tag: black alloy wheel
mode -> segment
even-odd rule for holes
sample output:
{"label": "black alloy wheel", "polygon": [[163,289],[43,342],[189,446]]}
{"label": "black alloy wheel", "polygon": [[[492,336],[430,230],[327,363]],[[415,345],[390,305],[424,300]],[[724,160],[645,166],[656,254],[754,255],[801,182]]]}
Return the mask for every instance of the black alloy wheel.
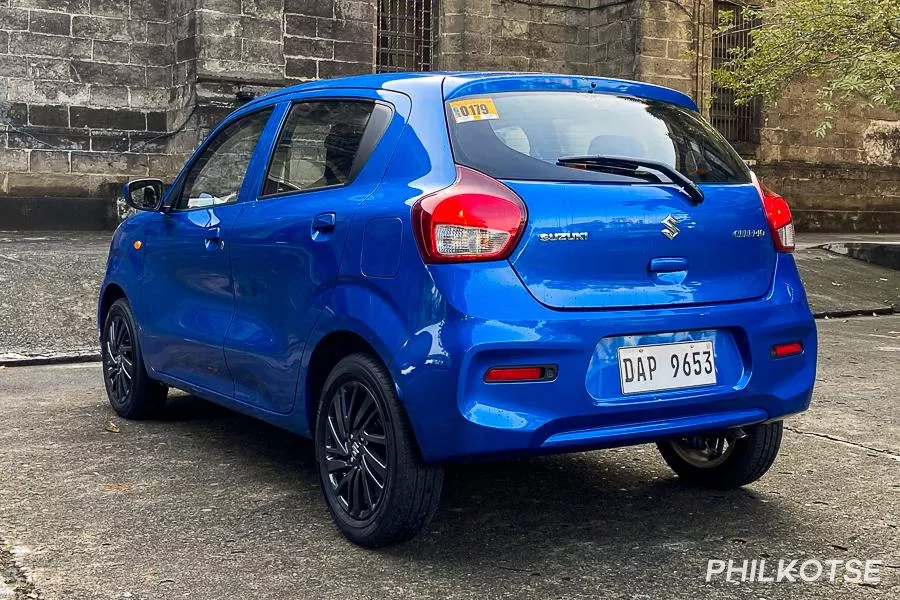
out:
{"label": "black alloy wheel", "polygon": [[135,355],[132,334],[123,314],[117,312],[108,318],[106,324],[106,332],[103,350],[103,364],[109,399],[114,408],[126,405],[132,392],[135,375]]}
{"label": "black alloy wheel", "polygon": [[353,519],[362,520],[370,518],[377,510],[384,497],[388,475],[389,453],[385,432],[383,411],[372,392],[363,383],[351,381],[339,386],[329,404],[324,443],[325,468],[331,491],[342,509]]}
{"label": "black alloy wheel", "polygon": [[356,353],[343,358],[333,367],[322,389],[315,425],[315,440],[319,479],[325,500],[336,526],[352,542],[371,549],[409,540],[426,526],[436,511],[441,494],[443,470],[440,466],[424,464],[405,408],[398,396],[390,373],[378,357],[367,353]]}
{"label": "black alloy wheel", "polygon": [[113,302],[104,319],[100,343],[104,382],[110,404],[119,416],[129,419],[140,419],[156,415],[165,404],[168,390],[167,386],[151,378],[145,368],[133,316],[128,301],[123,298]]}

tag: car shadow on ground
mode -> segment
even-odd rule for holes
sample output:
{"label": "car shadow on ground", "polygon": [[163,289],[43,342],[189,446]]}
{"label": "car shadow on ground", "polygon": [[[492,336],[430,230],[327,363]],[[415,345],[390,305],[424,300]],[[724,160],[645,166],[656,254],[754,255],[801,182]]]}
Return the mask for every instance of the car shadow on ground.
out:
{"label": "car shadow on ground", "polygon": [[[781,529],[792,529],[794,524],[783,497],[756,492],[752,488],[723,492],[703,490],[682,483],[670,472],[651,445],[631,448],[521,459],[507,462],[454,465],[447,468],[441,507],[427,531],[408,543],[380,551],[404,560],[449,563],[483,561],[516,570],[532,568],[561,551],[576,551],[580,545],[608,546],[613,553],[642,549],[673,551],[711,550],[743,544],[765,527],[771,535]],[[309,491],[317,485],[313,446],[308,440],[196,398],[180,395],[171,397],[165,416],[152,426],[189,436],[196,446],[196,458],[208,457],[211,469],[225,452],[246,471],[263,470],[278,475],[269,481],[283,497],[292,502],[318,504],[293,508],[282,513],[305,521],[319,520],[330,528],[329,518],[319,495]],[[334,541],[352,547],[335,532]],[[286,531],[291,529],[291,523],[282,523]]]}

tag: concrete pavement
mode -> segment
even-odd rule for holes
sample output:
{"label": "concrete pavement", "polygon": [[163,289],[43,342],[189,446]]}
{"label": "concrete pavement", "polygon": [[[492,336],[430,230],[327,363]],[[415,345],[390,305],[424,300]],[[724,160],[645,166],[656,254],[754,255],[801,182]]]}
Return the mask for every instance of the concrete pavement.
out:
{"label": "concrete pavement", "polygon": [[864,233],[801,233],[797,235],[796,245],[798,249],[822,246],[827,244],[856,243],[862,242],[884,244],[900,244],[900,233],[876,233],[872,234]]}
{"label": "concrete pavement", "polygon": [[887,314],[900,311],[900,270],[889,269],[861,261],[816,247],[797,248],[794,255],[804,284],[812,311],[817,318],[857,315]]}
{"label": "concrete pavement", "polygon": [[110,233],[76,232],[0,232],[0,357],[21,355],[34,356],[59,354],[74,355],[96,352],[97,343],[96,324],[96,305],[99,286],[105,272]]}
{"label": "concrete pavement", "polygon": [[[648,598],[828,598],[891,599],[900,597],[900,417],[896,392],[900,385],[900,316],[820,320],[820,367],[812,410],[789,420],[780,457],[767,476],[743,490],[722,493],[697,490],[677,481],[651,446],[451,468],[440,512],[426,532],[408,544],[379,552],[363,551],[345,541],[333,528],[317,487],[311,445],[304,440],[187,396],[174,397],[164,421],[128,422],[117,419],[105,400],[97,364],[0,368],[0,536],[28,570],[31,582],[46,599],[179,598],[453,599]],[[708,559],[812,559],[882,559],[880,584],[704,582]]]}

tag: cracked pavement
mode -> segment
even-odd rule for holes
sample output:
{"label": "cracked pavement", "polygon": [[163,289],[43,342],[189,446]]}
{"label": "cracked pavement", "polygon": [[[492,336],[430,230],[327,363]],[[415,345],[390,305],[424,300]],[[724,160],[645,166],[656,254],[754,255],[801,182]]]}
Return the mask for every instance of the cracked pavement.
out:
{"label": "cracked pavement", "polygon": [[[450,468],[440,511],[425,533],[408,544],[373,553],[350,545],[333,528],[318,489],[310,442],[188,396],[174,394],[164,420],[131,423],[117,419],[105,400],[98,364],[0,368],[0,536],[17,554],[37,592],[47,599],[105,598],[447,598],[456,599],[641,598],[830,598],[891,599],[900,597],[900,425],[897,392],[900,387],[900,316],[819,320],[821,361],[812,410],[788,420],[780,457],[766,477],[744,489],[722,493],[698,490],[679,483],[650,446]],[[873,559],[883,561],[880,584],[704,582],[708,559],[761,559]],[[121,432],[106,431],[111,420]]]}

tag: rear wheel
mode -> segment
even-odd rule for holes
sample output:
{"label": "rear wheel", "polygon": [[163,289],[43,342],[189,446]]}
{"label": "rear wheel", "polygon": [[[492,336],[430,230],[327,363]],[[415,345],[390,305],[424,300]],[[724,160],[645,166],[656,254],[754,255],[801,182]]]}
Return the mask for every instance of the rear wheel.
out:
{"label": "rear wheel", "polygon": [[379,547],[408,540],[427,525],[438,507],[444,473],[440,467],[423,465],[406,415],[395,393],[390,375],[380,361],[367,354],[354,354],[342,360],[335,366],[324,385],[316,423],[316,453],[321,487],[334,521],[343,534],[353,542],[366,547]]}
{"label": "rear wheel", "polygon": [[150,378],[144,366],[143,359],[130,306],[125,299],[118,299],[109,309],[106,315],[101,337],[101,348],[104,382],[110,404],[120,417],[131,419],[141,419],[156,415],[165,404],[167,393],[166,386]]}
{"label": "rear wheel", "polygon": [[659,443],[658,448],[663,458],[676,474],[693,484],[716,489],[729,489],[746,485],[762,477],[772,465],[779,451],[783,430],[783,422],[778,421],[744,428],[714,436],[692,436]]}

